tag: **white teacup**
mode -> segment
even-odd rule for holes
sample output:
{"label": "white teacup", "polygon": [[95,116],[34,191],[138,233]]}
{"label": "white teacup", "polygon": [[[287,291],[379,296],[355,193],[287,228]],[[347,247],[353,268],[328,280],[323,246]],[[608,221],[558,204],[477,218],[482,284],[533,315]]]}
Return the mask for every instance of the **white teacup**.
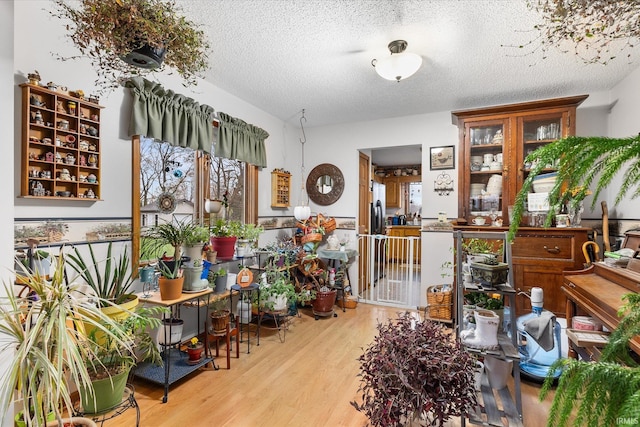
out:
{"label": "white teacup", "polygon": [[472,221],[473,224],[476,225],[483,225],[486,223],[486,219],[483,217],[475,217]]}

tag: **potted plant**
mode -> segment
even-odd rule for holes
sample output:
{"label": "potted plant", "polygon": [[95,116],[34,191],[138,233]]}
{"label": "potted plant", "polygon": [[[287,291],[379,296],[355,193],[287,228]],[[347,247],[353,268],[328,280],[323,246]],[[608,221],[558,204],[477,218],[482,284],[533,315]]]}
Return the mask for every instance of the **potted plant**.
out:
{"label": "potted plant", "polygon": [[215,288],[214,292],[218,294],[223,292],[226,290],[227,280],[227,272],[225,268],[220,268],[215,271],[209,271],[208,279],[210,286]]}
{"label": "potted plant", "polygon": [[24,403],[21,418],[30,425],[44,426],[49,418],[54,417],[62,425],[62,414],[72,414],[74,409],[70,388],[72,382],[92,393],[89,371],[86,361],[91,355],[91,346],[86,335],[81,332],[83,324],[89,324],[101,331],[102,335],[123,348],[128,348],[129,344],[116,329],[116,323],[93,304],[88,304],[76,283],[67,283],[65,279],[65,258],[61,251],[50,280],[28,273],[25,279],[30,293],[25,297],[17,296],[12,285],[5,285],[6,296],[0,304],[0,333],[4,336],[3,345],[15,351],[3,375],[0,391],[0,406],[4,415],[8,413],[16,395]]}
{"label": "potted plant", "polygon": [[192,337],[187,347],[187,351],[189,359],[188,358],[189,362],[193,363],[197,363],[201,361],[203,356],[202,354],[204,350],[204,344],[196,337]]}
{"label": "potted plant", "polygon": [[226,332],[227,325],[229,324],[231,311],[230,308],[230,301],[229,297],[223,297],[215,300],[209,304],[211,324],[212,331],[218,334]]}
{"label": "potted plant", "polygon": [[[196,84],[198,76],[202,75],[208,67],[207,56],[210,47],[204,32],[181,14],[174,1],[156,0],[116,0],[112,1],[92,0],[82,0],[77,8],[75,3],[70,4],[65,0],[55,0],[55,9],[50,13],[64,21],[67,28],[67,34],[80,53],[79,57],[88,57],[98,76],[95,84],[100,88],[99,92],[105,92],[117,88],[122,80],[139,75],[143,75],[154,69],[162,70],[165,65],[177,71],[187,85]],[[65,60],[74,58],[60,57]]]}
{"label": "potted plant", "polygon": [[217,252],[217,258],[221,260],[226,261],[233,259],[233,256],[238,235],[240,235],[243,225],[240,221],[232,220],[225,220],[219,217],[210,227],[212,248]]}
{"label": "potted plant", "polygon": [[185,255],[189,257],[191,262],[198,260],[202,260],[202,255],[205,243],[209,242],[210,236],[208,227],[206,227],[194,224],[188,231],[185,236],[184,242],[185,250]]}
{"label": "potted plant", "polygon": [[443,327],[432,321],[420,321],[409,313],[399,314],[397,319],[378,324],[378,334],[359,358],[361,383],[359,390],[361,399],[350,403],[357,409],[366,414],[373,426],[407,425],[442,426],[450,417],[468,414],[476,404],[476,391],[474,385],[474,376],[476,361],[473,356],[463,349],[457,340],[452,340]]}
{"label": "potted plant", "polygon": [[640,418],[640,365],[631,355],[629,341],[640,334],[640,294],[631,293],[624,296],[627,302],[619,311],[619,315],[623,316],[616,329],[612,332],[599,360],[594,362],[571,359],[558,359],[550,368],[540,393],[541,401],[547,397],[555,382],[554,373],[556,369],[562,369],[549,413],[547,426],[555,426],[582,425],[592,427],[620,424],[636,424]]}
{"label": "potted plant", "polygon": [[251,255],[253,248],[257,247],[257,241],[260,235],[264,231],[263,227],[252,224],[248,224],[244,223],[246,224],[242,224],[238,231],[237,240],[237,252],[238,256],[247,256]]}
{"label": "potted plant", "polygon": [[297,296],[295,287],[292,282],[289,276],[289,270],[286,266],[283,268],[278,267],[274,262],[268,262],[266,270],[263,274],[263,279],[259,286],[260,290],[259,294],[260,302],[259,310],[264,311],[277,311],[284,310],[288,305],[290,301],[296,301]]}
{"label": "potted plant", "polygon": [[98,306],[111,316],[126,316],[128,310],[132,310],[138,303],[138,297],[131,292],[133,280],[131,269],[131,263],[126,245],[117,257],[112,255],[113,242],[109,242],[105,260],[98,260],[94,250],[94,246],[90,243],[86,244],[90,255],[87,260],[78,246],[73,246],[73,252],[68,254],[67,261],[71,268],[78,273],[80,278],[89,286],[97,300]]}
{"label": "potted plant", "polygon": [[[113,324],[103,325],[105,330],[112,332],[103,339],[104,333],[94,329],[89,335],[87,344],[90,350],[85,358],[85,363],[87,367],[92,384],[93,393],[89,392],[87,388],[80,386],[79,391],[83,411],[87,413],[99,413],[109,410],[121,402],[130,370],[140,361],[146,361],[160,365],[163,362],[158,348],[148,331],[161,325],[160,316],[169,312],[167,308],[159,306],[153,307],[139,307],[127,317],[119,319]],[[126,347],[121,344],[121,340],[127,342]],[[116,340],[111,337],[116,335],[120,340]]]}

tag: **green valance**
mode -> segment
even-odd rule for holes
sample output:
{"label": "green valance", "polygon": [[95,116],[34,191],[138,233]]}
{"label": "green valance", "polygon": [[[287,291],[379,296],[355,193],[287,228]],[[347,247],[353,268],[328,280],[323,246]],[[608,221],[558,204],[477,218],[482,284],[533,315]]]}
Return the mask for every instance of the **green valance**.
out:
{"label": "green valance", "polygon": [[135,77],[127,81],[125,86],[131,89],[133,98],[132,113],[129,128],[129,136],[140,135],[169,143],[173,145],[211,153],[214,131],[212,122],[214,109],[207,105],[201,105],[192,99],[169,90],[165,90],[160,84],[149,81],[141,77]]}
{"label": "green valance", "polygon": [[218,115],[220,122],[217,141],[214,152],[217,157],[221,157],[240,160],[254,165],[260,167],[267,167],[266,152],[264,141],[269,135],[266,131],[256,126],[247,123],[240,119],[233,117],[219,111]]}

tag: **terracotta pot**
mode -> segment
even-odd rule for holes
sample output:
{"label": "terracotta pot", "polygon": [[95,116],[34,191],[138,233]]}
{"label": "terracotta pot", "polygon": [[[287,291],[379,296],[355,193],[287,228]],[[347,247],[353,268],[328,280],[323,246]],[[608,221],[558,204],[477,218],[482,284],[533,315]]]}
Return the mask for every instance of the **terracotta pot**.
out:
{"label": "terracotta pot", "polygon": [[325,313],[330,313],[333,311],[333,307],[335,303],[337,292],[336,290],[332,290],[327,292],[316,292],[316,298],[312,301],[312,305],[314,314]]}
{"label": "terracotta pot", "polygon": [[189,357],[189,360],[193,361],[197,361],[201,359],[203,351],[204,351],[204,344],[199,342],[196,346],[197,347],[192,347],[190,344],[187,348],[187,352]]}
{"label": "terracotta pot", "polygon": [[237,237],[233,236],[234,237],[211,237],[211,243],[213,248],[217,253],[217,258],[221,260],[229,260],[233,259],[233,258]]}
{"label": "terracotta pot", "polygon": [[173,279],[169,279],[161,276],[159,279],[159,286],[160,290],[161,300],[172,300],[180,298],[182,294],[182,290],[184,281],[184,277]]}

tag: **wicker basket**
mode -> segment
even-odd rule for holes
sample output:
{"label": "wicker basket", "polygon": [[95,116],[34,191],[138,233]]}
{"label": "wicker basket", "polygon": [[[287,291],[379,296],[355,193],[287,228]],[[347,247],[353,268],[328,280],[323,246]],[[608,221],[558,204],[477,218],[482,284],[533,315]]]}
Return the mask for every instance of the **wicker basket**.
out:
{"label": "wicker basket", "polygon": [[317,216],[318,224],[324,228],[325,233],[330,233],[336,230],[336,222],[335,218],[331,217],[327,218],[320,213]]}
{"label": "wicker basket", "polygon": [[448,320],[452,320],[452,311],[453,291],[451,290],[443,291],[443,285],[435,285],[427,288],[427,309],[428,317],[433,319]]}
{"label": "wicker basket", "polygon": [[301,239],[302,244],[309,243],[314,243],[321,242],[323,237],[321,233],[309,233],[304,235],[303,235]]}

